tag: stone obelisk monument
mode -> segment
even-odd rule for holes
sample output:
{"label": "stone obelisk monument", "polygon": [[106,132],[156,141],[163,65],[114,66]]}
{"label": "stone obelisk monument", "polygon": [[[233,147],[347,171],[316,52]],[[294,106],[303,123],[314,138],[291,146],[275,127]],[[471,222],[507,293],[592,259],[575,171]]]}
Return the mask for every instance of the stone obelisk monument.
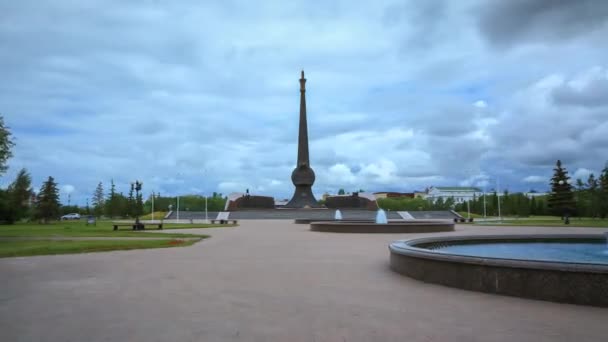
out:
{"label": "stone obelisk monument", "polygon": [[298,155],[296,167],[292,173],[292,181],[295,186],[294,195],[285,207],[292,208],[321,207],[315,199],[311,188],[315,180],[315,174],[310,165],[309,157],[307,125],[305,91],[305,86],[306,80],[304,77],[304,71],[302,71],[300,81],[300,105],[299,124],[298,147]]}

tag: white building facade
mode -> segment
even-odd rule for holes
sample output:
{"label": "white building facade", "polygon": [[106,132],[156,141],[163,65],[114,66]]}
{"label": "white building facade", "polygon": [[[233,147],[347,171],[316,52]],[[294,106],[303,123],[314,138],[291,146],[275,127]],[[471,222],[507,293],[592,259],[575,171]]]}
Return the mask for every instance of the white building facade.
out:
{"label": "white building facade", "polygon": [[450,198],[454,199],[454,203],[462,203],[478,198],[484,194],[481,189],[474,187],[437,187],[431,186],[428,190],[426,198],[433,201],[433,202],[441,198],[444,202],[445,201]]}

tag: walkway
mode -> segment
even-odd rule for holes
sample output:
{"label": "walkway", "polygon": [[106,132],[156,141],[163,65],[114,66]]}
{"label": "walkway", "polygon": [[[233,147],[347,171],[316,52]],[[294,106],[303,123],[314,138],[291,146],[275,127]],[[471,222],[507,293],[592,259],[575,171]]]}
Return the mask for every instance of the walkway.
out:
{"label": "walkway", "polygon": [[[0,329],[3,341],[234,341],[474,341],[602,341],[606,339],[608,309],[551,303],[471,292],[423,283],[394,273],[388,269],[388,242],[411,235],[351,235],[309,232],[306,225],[297,225],[284,221],[258,221],[240,221],[241,226],[234,228],[203,229],[213,237],[185,248],[154,249],[100,253],[0,259]],[[460,227],[455,234],[477,232],[483,233],[535,231],[569,231],[562,228],[492,227]],[[577,232],[602,232],[606,229],[570,229]]]}

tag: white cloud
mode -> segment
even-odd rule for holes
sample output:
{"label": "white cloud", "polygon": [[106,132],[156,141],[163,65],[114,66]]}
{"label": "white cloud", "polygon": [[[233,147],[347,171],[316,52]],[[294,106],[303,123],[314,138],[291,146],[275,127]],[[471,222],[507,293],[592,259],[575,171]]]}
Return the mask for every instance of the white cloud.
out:
{"label": "white cloud", "polygon": [[531,175],[526,177],[522,180],[522,181],[526,183],[548,183],[549,181],[549,179],[547,177],[535,175]]}
{"label": "white cloud", "polygon": [[[290,176],[295,165],[299,98],[299,70],[306,70],[311,164],[317,175],[315,192],[351,186],[372,190],[412,190],[440,184],[450,185],[466,182],[480,186],[489,180],[471,178],[469,168],[494,176],[513,188],[521,187],[527,175],[548,174],[558,158],[571,170],[599,168],[608,152],[605,109],[608,50],[601,48],[606,27],[598,26],[590,34],[569,36],[567,41],[548,39],[546,44],[537,43],[539,35],[551,21],[533,24],[534,47],[521,31],[493,31],[487,12],[470,10],[488,7],[484,1],[434,2],[421,6],[417,1],[341,2],[324,3],[267,1],[235,4],[219,2],[137,3],[99,1],[42,3],[23,0],[3,10],[7,21],[0,21],[0,39],[11,53],[0,55],[0,99],[2,113],[17,142],[10,168],[27,167],[36,187],[51,174],[61,185],[73,185],[72,201],[84,204],[99,181],[115,181],[118,191],[127,192],[130,181],[144,180],[144,192],[159,191],[164,195],[189,192],[263,191],[281,198],[293,192]],[[159,26],[158,22],[172,22],[171,26]]]}
{"label": "white cloud", "polygon": [[486,102],[482,100],[475,101],[473,105],[478,108],[485,108],[487,107],[487,103]]}
{"label": "white cloud", "polygon": [[344,164],[335,164],[328,169],[327,177],[327,181],[338,186],[351,185],[355,185],[356,177],[348,166]]}
{"label": "white cloud", "polygon": [[74,192],[75,188],[74,186],[69,184],[66,184],[61,186],[62,192],[66,194],[70,194]]}
{"label": "white cloud", "polygon": [[571,178],[574,182],[578,179],[580,179],[584,182],[586,182],[590,174],[593,173],[594,175],[598,175],[598,172],[584,168],[578,168],[575,172],[571,174]]}

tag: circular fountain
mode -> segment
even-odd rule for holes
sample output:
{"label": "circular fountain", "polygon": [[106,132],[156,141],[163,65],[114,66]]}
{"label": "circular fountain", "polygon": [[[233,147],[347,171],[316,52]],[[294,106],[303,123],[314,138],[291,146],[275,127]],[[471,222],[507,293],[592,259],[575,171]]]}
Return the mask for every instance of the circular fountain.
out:
{"label": "circular fountain", "polygon": [[552,235],[500,235],[478,236],[443,236],[397,241],[390,244],[390,266],[394,271],[422,281],[470,290],[536,299],[576,304],[608,307],[608,248],[605,235],[556,235]]}
{"label": "circular fountain", "polygon": [[310,221],[310,231],[344,233],[416,233],[439,232],[454,231],[454,222],[446,220],[394,220],[388,221],[387,216],[384,210],[379,209],[376,215],[375,221],[369,220],[344,220],[322,221]]}

